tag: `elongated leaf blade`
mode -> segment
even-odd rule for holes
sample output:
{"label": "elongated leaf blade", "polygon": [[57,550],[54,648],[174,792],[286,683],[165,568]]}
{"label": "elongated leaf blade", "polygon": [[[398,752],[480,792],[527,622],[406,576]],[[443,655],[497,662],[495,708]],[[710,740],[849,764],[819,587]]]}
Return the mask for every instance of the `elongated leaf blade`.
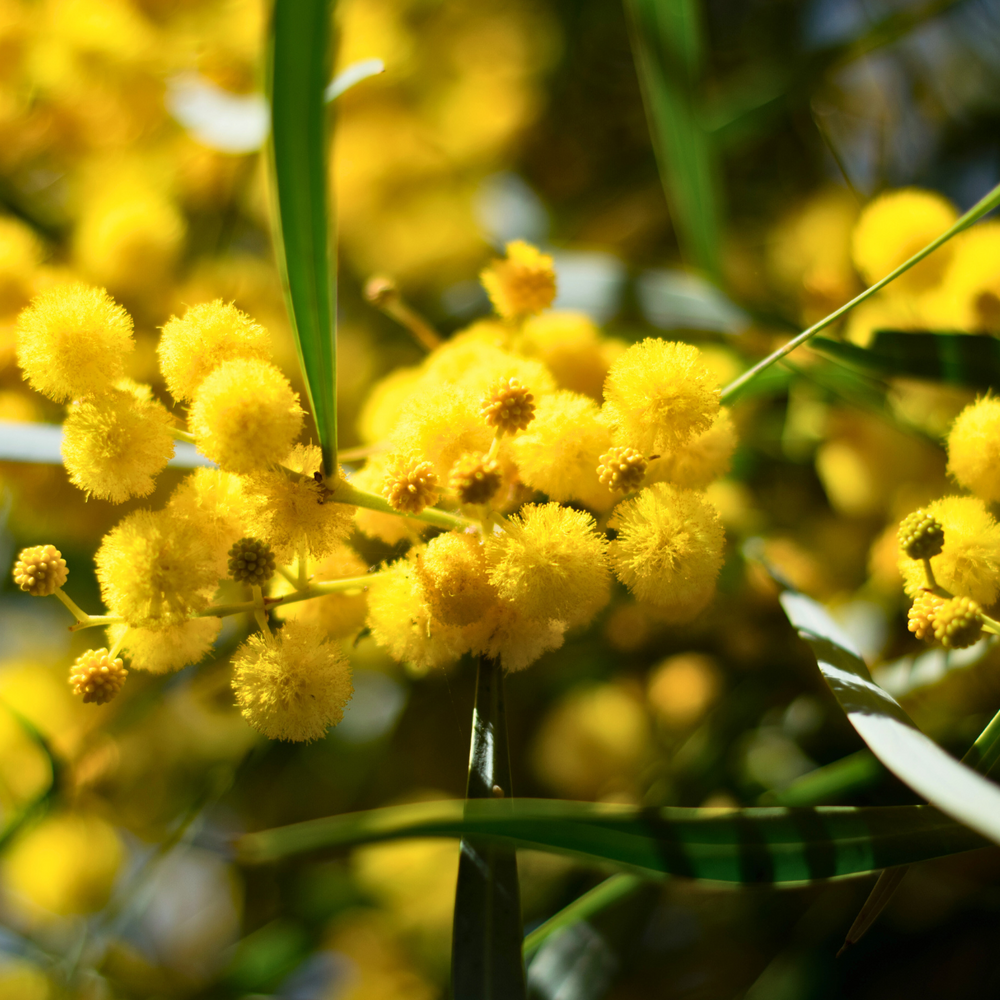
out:
{"label": "elongated leaf blade", "polygon": [[861,656],[821,605],[805,596],[788,591],[781,595],[781,602],[787,616],[811,648],[823,675],[848,718],[872,752],[889,771],[943,812],[995,842],[1000,843],[1000,787],[953,758],[920,731],[897,702],[873,681]]}
{"label": "elongated leaf blade", "polygon": [[695,105],[695,93],[701,60],[700,28],[696,0],[675,0],[670,4],[653,0],[625,0],[630,22],[633,51],[657,162],[672,219],[683,255],[716,279],[721,273],[719,247],[720,242],[719,167],[713,141],[701,124]]}
{"label": "elongated leaf blade", "polygon": [[[452,951],[452,995],[457,1000],[524,1000],[526,990],[522,949],[523,934],[516,855],[512,845],[472,836],[462,838],[455,903]],[[467,794],[467,803],[500,797],[499,808],[511,811],[511,783],[503,688],[503,673],[498,661],[483,656],[479,663],[473,719]]]}
{"label": "elongated leaf blade", "polygon": [[248,862],[269,861],[308,851],[345,848],[372,842],[428,836],[446,837],[479,836],[515,845],[573,856],[589,862],[612,862],[628,869],[731,883],[796,883],[862,874],[985,846],[989,841],[929,806],[879,807],[753,808],[733,810],[671,808],[643,810],[625,806],[520,798],[510,803],[494,800],[418,803],[314,820],[282,828],[246,835],[237,843],[241,856]]}
{"label": "elongated leaf blade", "polygon": [[336,396],[336,293],[335,256],[331,240],[332,216],[328,202],[327,139],[325,99],[330,31],[330,0],[274,0],[269,96],[271,108],[271,160],[277,213],[274,227],[276,254],[285,289],[288,310],[327,475],[336,473],[337,429]]}
{"label": "elongated leaf blade", "polygon": [[885,330],[876,332],[870,346],[865,348],[827,338],[815,337],[810,346],[826,356],[869,372],[892,376],[903,376],[976,389],[1000,389],[1000,338],[977,334],[924,331],[902,331]]}

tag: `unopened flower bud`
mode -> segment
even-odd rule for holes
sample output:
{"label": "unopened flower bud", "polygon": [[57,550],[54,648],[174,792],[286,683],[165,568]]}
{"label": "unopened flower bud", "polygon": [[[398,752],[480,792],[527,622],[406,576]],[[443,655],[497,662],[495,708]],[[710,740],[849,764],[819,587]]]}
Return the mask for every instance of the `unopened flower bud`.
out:
{"label": "unopened flower bud", "polygon": [[534,418],[535,407],[532,394],[515,378],[500,378],[483,397],[480,410],[488,425],[495,428],[501,433],[513,434],[518,430],[525,430]]}
{"label": "unopened flower bud", "polygon": [[934,637],[934,623],[936,612],[944,603],[944,599],[928,591],[923,591],[918,594],[908,612],[908,628],[919,640],[931,642]]}
{"label": "unopened flower bud", "polygon": [[967,597],[956,597],[944,601],[934,614],[934,637],[947,649],[962,649],[972,645],[982,636],[982,614],[980,604]]}
{"label": "unopened flower bud", "polygon": [[364,296],[367,301],[382,309],[391,302],[399,297],[398,287],[393,279],[385,276],[373,276],[366,283],[364,289]]}
{"label": "unopened flower bud", "polygon": [[20,589],[35,596],[49,596],[64,585],[68,576],[67,565],[60,552],[52,545],[41,545],[21,550],[14,567],[13,574],[15,582]]}
{"label": "unopened flower bud", "polygon": [[631,492],[640,488],[649,463],[640,452],[630,447],[613,447],[601,457],[597,472],[601,484],[612,490],[616,490],[626,493]]}
{"label": "unopened flower bud", "polygon": [[229,560],[228,564],[231,577],[238,582],[244,582],[253,585],[262,585],[270,579],[276,569],[276,561],[271,547],[264,541],[249,537],[244,537],[235,543],[229,551]]}
{"label": "unopened flower bud", "polygon": [[106,647],[95,650],[89,650],[78,657],[70,671],[69,682],[75,694],[80,695],[85,703],[105,704],[115,697],[122,687],[128,674],[120,658],[112,659]]}
{"label": "unopened flower bud", "polygon": [[484,455],[468,453],[461,456],[456,462],[451,471],[449,482],[450,489],[457,494],[463,503],[472,504],[488,503],[496,494],[502,484],[502,475],[498,461],[494,459],[487,459]]}
{"label": "unopened flower bud", "polygon": [[412,457],[398,457],[389,463],[382,491],[391,506],[396,510],[404,513],[417,514],[436,503],[439,498],[437,477],[432,463]]}
{"label": "unopened flower bud", "polygon": [[901,549],[912,559],[925,559],[941,554],[944,542],[944,533],[940,522],[921,508],[909,515],[901,522],[899,530],[899,540]]}

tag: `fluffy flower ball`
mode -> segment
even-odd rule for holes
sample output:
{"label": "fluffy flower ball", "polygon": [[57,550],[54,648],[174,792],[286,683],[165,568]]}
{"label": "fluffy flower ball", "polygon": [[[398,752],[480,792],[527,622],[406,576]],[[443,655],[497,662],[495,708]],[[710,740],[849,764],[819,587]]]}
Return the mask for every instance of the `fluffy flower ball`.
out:
{"label": "fluffy flower ball", "polygon": [[302,429],[303,415],[298,396],[282,373],[270,363],[253,359],[237,359],[223,363],[207,376],[195,394],[190,413],[190,425],[200,450],[224,469],[239,473],[251,472],[281,461]]}
{"label": "fluffy flower ball", "polygon": [[353,692],[350,667],[338,644],[327,642],[319,628],[292,619],[269,641],[259,634],[253,635],[235,654],[232,686],[242,713],[251,726],[272,740],[309,741],[322,738],[329,727],[339,723]]}
{"label": "fluffy flower ball", "polygon": [[166,628],[154,630],[118,625],[109,626],[107,630],[109,644],[113,646],[122,640],[121,650],[129,656],[131,668],[158,674],[179,670],[188,665],[197,663],[203,659],[210,650],[221,629],[222,619],[215,617],[197,617]]}
{"label": "fluffy flower ball", "polygon": [[964,408],[955,421],[948,438],[948,471],[961,486],[965,487],[987,502],[1000,501],[1000,399],[989,395]]}
{"label": "fluffy flower ball", "polygon": [[103,395],[72,404],[64,426],[62,453],[71,482],[91,496],[117,503],[150,494],[155,486],[155,479],[175,452],[172,431],[173,420],[163,405],[151,397],[142,386],[124,386]]}
{"label": "fluffy flower ball", "polygon": [[535,247],[523,241],[518,240],[506,244],[506,258],[493,261],[481,274],[481,280],[497,313],[505,319],[517,319],[541,312],[551,304],[556,295],[556,277],[552,257],[542,253]]}
{"label": "fluffy flower ball", "polygon": [[615,435],[617,443],[631,446],[648,456],[677,448],[710,428],[720,408],[720,395],[714,375],[704,363],[698,349],[691,345],[647,338],[624,352],[611,366],[605,386],[604,414]]}
{"label": "fluffy flower ball", "polygon": [[17,359],[27,379],[34,389],[56,401],[67,401],[78,397],[107,392],[125,373],[125,355],[133,349],[132,320],[124,309],[113,301],[104,290],[79,284],[54,287],[36,297],[18,318]]}
{"label": "fluffy flower ball", "polygon": [[514,605],[523,616],[539,619],[559,619],[571,625],[587,623],[610,597],[610,577],[605,558],[606,540],[595,529],[595,522],[590,514],[550,503],[542,505],[527,505],[509,521],[503,534],[490,538],[486,543],[490,582],[497,588],[502,598]]}
{"label": "fluffy flower ball", "polygon": [[161,369],[169,391],[176,400],[190,399],[204,379],[222,363],[236,359],[254,359],[264,362],[270,359],[270,338],[267,331],[231,303],[216,300],[190,307],[182,317],[172,317],[164,326],[157,350]]}
{"label": "fluffy flower ball", "polygon": [[128,515],[105,536],[95,558],[98,579],[104,600],[112,614],[123,616],[129,624],[149,628],[164,628],[182,621],[194,612],[204,609],[218,582],[214,557],[205,549],[203,538],[194,525],[172,515],[169,510],[154,511],[139,510]]}
{"label": "fluffy flower ball", "polygon": [[417,559],[418,572],[434,617],[447,625],[466,626],[484,618],[497,603],[497,594],[487,577],[485,554],[479,538],[456,532],[450,532],[432,539]]}
{"label": "fluffy flower ball", "polygon": [[[938,584],[955,595],[969,597],[984,607],[992,606],[1000,592],[1000,527],[979,498],[954,496],[938,499],[923,510],[939,522],[944,532],[944,543],[941,553],[933,557],[931,564]],[[914,599],[925,585],[924,564],[901,553],[899,565],[907,594]]]}
{"label": "fluffy flower ball", "polygon": [[621,503],[615,510],[609,525],[618,531],[617,537],[609,546],[609,558],[618,578],[640,599],[654,604],[671,620],[679,622],[692,619],[707,605],[714,595],[716,579],[723,563],[724,529],[717,511],[699,492],[659,483],[644,489],[634,498]]}

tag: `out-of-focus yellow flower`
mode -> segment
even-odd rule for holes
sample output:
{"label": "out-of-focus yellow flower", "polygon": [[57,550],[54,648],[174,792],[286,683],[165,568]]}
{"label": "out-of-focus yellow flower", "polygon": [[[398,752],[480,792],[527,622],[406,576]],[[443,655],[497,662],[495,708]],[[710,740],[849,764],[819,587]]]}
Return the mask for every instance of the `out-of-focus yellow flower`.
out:
{"label": "out-of-focus yellow flower", "polygon": [[23,223],[10,217],[0,217],[0,315],[11,314],[26,305],[31,296],[33,280],[44,253],[41,242],[31,229]]}
{"label": "out-of-focus yellow flower", "polygon": [[623,351],[625,345],[618,341],[604,341],[595,322],[583,313],[553,309],[531,317],[524,322],[517,348],[526,355],[539,358],[549,368],[559,387],[589,396],[598,401],[602,398],[603,384],[613,357],[609,356],[615,347]]}
{"label": "out-of-focus yellow flower", "polygon": [[634,447],[648,456],[683,445],[695,435],[708,431],[719,410],[719,393],[712,373],[702,361],[698,349],[689,344],[665,342],[657,338],[647,338],[624,352],[611,366],[605,386],[604,413],[618,443]]}
{"label": "out-of-focus yellow flower", "polygon": [[617,576],[639,599],[655,605],[662,614],[675,621],[690,620],[706,607],[714,595],[716,578],[722,566],[725,534],[718,512],[697,492],[659,483],[644,489],[634,498],[623,502],[616,507],[609,525],[619,532],[609,548],[609,558]]}
{"label": "out-of-focus yellow flower", "polygon": [[944,275],[942,293],[951,314],[942,317],[941,327],[995,334],[1000,333],[1000,222],[990,221],[977,225],[956,237],[952,258]]}
{"label": "out-of-focus yellow flower", "polygon": [[649,678],[647,693],[649,703],[657,717],[668,728],[685,729],[698,722],[716,699],[721,691],[721,680],[717,666],[712,658],[699,653],[684,653],[667,658],[655,667]]}
{"label": "out-of-focus yellow flower", "polygon": [[868,347],[877,332],[883,330],[914,330],[927,327],[929,323],[927,312],[927,295],[918,299],[908,296],[891,296],[884,293],[879,293],[859,305],[849,313],[845,329],[846,340],[863,347]]}
{"label": "out-of-focus yellow flower", "polygon": [[[367,613],[367,596],[365,592],[352,593],[330,593],[322,597],[275,607],[274,612],[279,618],[297,618],[316,625],[330,638],[346,638],[355,634],[363,627]],[[353,550],[341,544],[331,554],[311,568],[310,576],[314,583],[366,575],[368,566]],[[285,579],[278,578],[273,588],[272,596],[282,596],[292,592],[293,588]]]}
{"label": "out-of-focus yellow flower", "polygon": [[540,779],[562,797],[574,799],[592,799],[613,795],[634,794],[636,779],[651,750],[649,720],[639,696],[615,683],[572,690],[550,713],[540,727],[531,755],[534,768]]}
{"label": "out-of-focus yellow flower", "polygon": [[51,816],[19,838],[10,849],[3,863],[5,879],[12,892],[14,902],[28,917],[41,922],[55,917],[91,913],[103,908],[108,901],[114,881],[122,862],[124,853],[121,841],[113,827],[97,815],[81,813],[65,813]]}
{"label": "out-of-focus yellow flower", "polygon": [[505,319],[516,320],[542,312],[552,303],[556,293],[556,277],[552,257],[542,253],[535,247],[521,240],[517,240],[506,244],[506,258],[493,261],[481,274],[481,280],[497,313]]}
{"label": "out-of-focus yellow flower", "polygon": [[666,452],[649,465],[645,479],[647,484],[662,481],[669,482],[682,488],[703,489],[715,480],[729,471],[733,453],[737,444],[736,431],[728,409],[722,408],[718,412],[710,427],[705,431],[693,437],[686,443]]}
{"label": "out-of-focus yellow flower", "polygon": [[[979,497],[943,497],[926,506],[925,511],[939,522],[944,530],[944,544],[941,554],[932,558],[931,565],[938,584],[955,595],[971,598],[984,607],[992,606],[1000,590],[1000,527]],[[925,584],[924,565],[900,552],[899,567],[904,579],[906,592],[911,598],[916,596]]]}
{"label": "out-of-focus yellow flower", "polygon": [[15,960],[0,963],[0,994],[8,1000],[51,1000],[56,996],[54,986],[42,970],[26,962]]}
{"label": "out-of-focus yellow flower", "polygon": [[309,741],[322,738],[329,727],[339,723],[353,691],[350,666],[338,643],[327,641],[317,626],[291,619],[272,639],[256,633],[234,654],[233,686],[237,702],[249,724],[269,738],[294,741]]}
{"label": "out-of-focus yellow flower", "polygon": [[948,437],[948,471],[959,483],[987,502],[1000,501],[1000,399],[987,395],[965,409],[957,418]]}
{"label": "out-of-focus yellow flower", "polygon": [[213,617],[196,618],[162,629],[152,630],[121,625],[108,626],[108,641],[113,647],[125,635],[120,649],[130,660],[130,668],[160,674],[181,669],[186,666],[201,661],[209,651],[221,628],[222,619]]}
{"label": "out-of-focus yellow flower", "polygon": [[173,516],[184,521],[200,535],[207,550],[213,557],[218,577],[226,577],[228,551],[236,541],[247,533],[245,521],[246,505],[243,480],[237,475],[217,469],[201,467],[188,474],[171,495],[167,507]]}
{"label": "out-of-focus yellow flower", "polygon": [[[948,229],[958,218],[957,210],[947,199],[933,192],[914,188],[907,188],[882,194],[864,208],[852,234],[852,257],[858,270],[869,286],[883,278]],[[946,244],[888,285],[889,294],[918,294],[939,283],[953,253],[952,243]]]}
{"label": "out-of-focus yellow flower", "polygon": [[19,315],[17,353],[18,361],[32,387],[56,401],[67,401],[76,397],[107,392],[124,375],[125,355],[134,349],[131,319],[124,309],[113,301],[104,290],[77,284],[66,286],[56,286],[41,294]]}

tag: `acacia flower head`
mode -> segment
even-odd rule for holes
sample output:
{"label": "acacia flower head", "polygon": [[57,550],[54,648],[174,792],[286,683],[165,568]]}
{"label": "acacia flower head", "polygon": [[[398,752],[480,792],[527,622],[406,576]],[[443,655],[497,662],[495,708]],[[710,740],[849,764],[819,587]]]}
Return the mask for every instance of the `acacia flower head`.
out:
{"label": "acacia flower head", "polygon": [[534,396],[516,377],[507,378],[501,377],[492,384],[481,400],[480,411],[488,426],[496,429],[498,433],[514,434],[519,430],[525,430],[534,418],[535,411]]}
{"label": "acacia flower head", "polygon": [[970,598],[960,596],[943,601],[935,611],[933,620],[934,638],[947,649],[964,649],[976,643],[982,637],[982,610],[979,604]]}
{"label": "acacia flower head", "polygon": [[1000,501],[1000,398],[987,395],[966,407],[957,417],[948,436],[948,471],[961,486],[965,487],[987,502]]}
{"label": "acacia flower head", "polygon": [[643,455],[634,448],[614,446],[600,457],[600,463],[597,470],[600,482],[610,489],[626,493],[637,490],[641,485],[649,464]]}
{"label": "acacia flower head", "polygon": [[387,465],[382,490],[382,494],[396,511],[412,514],[418,514],[428,506],[432,506],[439,500],[438,479],[432,463],[411,455],[400,455],[390,459]]}
{"label": "acacia flower head", "polygon": [[494,260],[481,274],[481,280],[497,313],[505,319],[518,319],[541,312],[550,306],[556,295],[556,278],[552,256],[541,253],[536,247],[520,240],[507,243],[505,258]]}
{"label": "acacia flower head", "polygon": [[75,694],[79,695],[85,703],[105,704],[116,696],[123,686],[128,673],[121,658],[112,659],[107,648],[86,651],[77,658],[70,671],[69,682]]}
{"label": "acacia flower head", "polygon": [[456,626],[469,625],[485,617],[497,602],[497,592],[488,579],[485,555],[480,540],[472,535],[456,532],[449,532],[432,539],[417,558],[418,574],[425,590],[432,614],[444,624]]}
{"label": "acacia flower head", "polygon": [[488,459],[484,454],[467,453],[459,457],[452,468],[449,480],[449,488],[460,497],[461,503],[472,504],[481,504],[490,502],[500,489],[503,479],[499,462],[495,459]]}
{"label": "acacia flower head", "polygon": [[84,396],[108,392],[125,373],[125,357],[134,347],[131,316],[102,289],[80,284],[56,285],[40,294],[18,316],[17,359],[27,379],[33,388],[52,399],[61,402]]}
{"label": "acacia flower head", "polygon": [[326,641],[319,627],[292,619],[270,640],[259,634],[252,635],[237,651],[233,658],[234,670],[232,685],[243,716],[252,727],[271,739],[294,741],[310,741],[322,738],[329,727],[339,723],[353,692],[350,667],[338,643]]}
{"label": "acacia flower head", "polygon": [[209,652],[221,629],[222,618],[207,616],[192,618],[164,628],[154,629],[137,628],[122,624],[108,626],[107,633],[109,645],[118,647],[129,657],[131,669],[143,670],[153,674],[162,674],[179,670],[186,666],[200,662]]}
{"label": "acacia flower head", "polygon": [[34,596],[49,596],[64,585],[68,577],[68,571],[66,561],[54,546],[46,544],[23,549],[19,554],[14,566],[13,573],[14,581],[20,589]]}

